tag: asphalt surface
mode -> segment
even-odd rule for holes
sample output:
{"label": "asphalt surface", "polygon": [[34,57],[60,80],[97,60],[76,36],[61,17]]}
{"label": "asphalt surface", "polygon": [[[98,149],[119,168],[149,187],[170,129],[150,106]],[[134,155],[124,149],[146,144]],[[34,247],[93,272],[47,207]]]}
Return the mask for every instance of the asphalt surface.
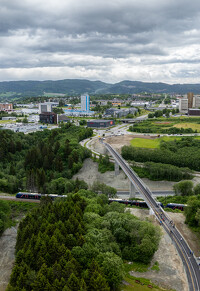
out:
{"label": "asphalt surface", "polygon": [[[152,195],[154,198],[159,197],[171,196],[175,195],[174,191],[160,190],[156,191],[152,191]],[[123,199],[130,198],[130,192],[128,191],[122,191],[118,190],[117,192],[117,196],[120,198],[125,198]],[[141,196],[140,192],[136,191],[135,197],[138,198],[142,197]]]}
{"label": "asphalt surface", "polygon": [[200,275],[199,266],[196,258],[194,257],[193,252],[189,247],[187,243],[176,228],[173,222],[168,216],[166,212],[159,206],[156,201],[153,197],[152,192],[148,188],[132,169],[128,165],[119,154],[118,152],[113,149],[110,145],[102,141],[102,142],[126,174],[129,178],[132,183],[136,186],[141,195],[146,202],[149,207],[154,213],[160,224],[168,234],[172,240],[172,241],[176,247],[179,254],[182,260],[187,276],[188,282],[188,286],[190,291],[196,291],[200,290]]}

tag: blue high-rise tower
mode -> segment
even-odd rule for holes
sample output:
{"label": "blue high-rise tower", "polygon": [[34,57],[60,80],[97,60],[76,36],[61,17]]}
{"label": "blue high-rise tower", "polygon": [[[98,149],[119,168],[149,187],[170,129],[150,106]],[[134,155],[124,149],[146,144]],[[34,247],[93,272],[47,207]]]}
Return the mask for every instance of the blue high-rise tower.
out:
{"label": "blue high-rise tower", "polygon": [[85,94],[81,95],[81,111],[90,111],[90,96],[88,94]]}

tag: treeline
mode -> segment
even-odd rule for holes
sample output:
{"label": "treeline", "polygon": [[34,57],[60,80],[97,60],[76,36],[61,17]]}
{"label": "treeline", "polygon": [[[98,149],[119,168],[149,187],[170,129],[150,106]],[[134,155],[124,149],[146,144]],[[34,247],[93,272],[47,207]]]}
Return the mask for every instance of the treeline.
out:
{"label": "treeline", "polygon": [[168,164],[157,163],[151,162],[145,162],[141,167],[134,165],[132,167],[135,172],[142,178],[147,178],[151,180],[162,180],[175,181],[179,181],[183,179],[192,179],[193,177],[190,169],[186,168],[181,168]]}
{"label": "treeline", "polygon": [[200,233],[200,195],[196,196],[192,196],[188,199],[187,204],[187,206],[185,210],[184,211],[186,216],[186,220],[185,222],[190,226],[194,228],[195,227],[197,232]]}
{"label": "treeline", "polygon": [[98,161],[98,171],[101,173],[105,173],[107,171],[113,171],[114,169],[114,164],[109,161],[109,156],[107,155],[106,154],[104,158],[100,153],[99,159],[95,158],[94,159],[97,163]]}
{"label": "treeline", "polygon": [[1,200],[0,201],[0,236],[6,228],[9,221],[9,217],[11,210],[9,206],[5,201]]}
{"label": "treeline", "polygon": [[84,290],[102,290],[106,291],[111,290],[116,290],[123,278],[123,259],[148,263],[151,259],[158,246],[160,235],[159,229],[146,221],[141,221],[132,215],[124,211],[125,206],[117,203],[108,204],[108,198],[104,195],[97,195],[90,191],[85,190],[81,190],[76,194],[70,195],[64,200],[58,200],[54,203],[46,197],[41,201],[40,208],[32,210],[20,224],[17,238],[16,251],[16,259],[7,290],[9,291],[28,290],[32,291],[55,290],[71,291]]}
{"label": "treeline", "polygon": [[52,190],[52,183],[55,184],[57,179],[64,178],[66,183],[82,166],[83,161],[91,155],[89,150],[79,145],[79,141],[92,136],[93,131],[89,128],[77,127],[69,123],[60,127],[62,128],[51,130],[45,130],[42,132],[37,132],[26,135],[22,133],[17,133],[7,130],[0,131],[0,191],[11,193],[15,193],[21,189],[36,192],[48,192]]}
{"label": "treeline", "polygon": [[[162,110],[157,110],[154,112],[152,112],[148,114],[148,118],[152,118],[156,117],[154,118],[162,117],[164,115],[167,117],[171,116],[170,115],[170,113],[175,114],[175,113],[179,113],[179,109],[169,109],[165,108]],[[170,99],[169,100],[170,102]]]}
{"label": "treeline", "polygon": [[147,126],[142,126],[138,124],[136,124],[134,125],[129,127],[129,129],[131,132],[148,133],[153,133],[170,134],[175,134],[192,133],[197,133],[197,130],[193,130],[192,128],[185,128],[169,127],[170,126],[164,128],[159,126],[152,126],[148,124]]}
{"label": "treeline", "polygon": [[122,157],[128,160],[133,160],[137,162],[145,162],[150,161],[156,163],[170,164],[179,167],[187,168],[198,171],[200,170],[200,140],[195,139],[191,137],[187,137],[180,140],[169,141],[169,142],[162,141],[159,149],[151,149],[137,148],[130,146],[123,146],[122,151]]}

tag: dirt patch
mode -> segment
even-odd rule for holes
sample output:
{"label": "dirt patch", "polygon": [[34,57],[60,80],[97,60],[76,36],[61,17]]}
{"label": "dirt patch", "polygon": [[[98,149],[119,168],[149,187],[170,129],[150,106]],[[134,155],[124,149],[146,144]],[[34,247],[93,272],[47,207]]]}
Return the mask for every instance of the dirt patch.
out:
{"label": "dirt patch", "polygon": [[[151,265],[148,270],[148,271],[143,273],[130,271],[130,274],[136,277],[141,277],[150,279],[154,283],[163,288],[170,289],[174,289],[177,291],[188,291],[188,287],[187,278],[184,269],[183,264],[180,258],[176,249],[168,235],[166,234],[162,228],[161,229],[162,233],[162,237],[160,241],[159,247],[154,256],[152,260]],[[147,210],[131,208],[130,210],[132,214],[140,218],[140,219],[144,219],[149,218],[149,211]],[[151,270],[151,266],[152,267],[156,261],[159,263],[159,271]]]}
{"label": "dirt patch", "polygon": [[[76,179],[77,178],[81,180],[84,180],[89,186],[89,187],[95,182],[93,181],[98,181],[107,185],[115,188],[118,190],[128,191],[130,188],[130,184],[129,180],[126,176],[122,170],[120,170],[119,175],[115,177],[115,172],[113,171],[107,171],[106,173],[102,174],[98,171],[98,163],[94,162],[90,159],[86,159],[83,164],[83,166],[78,173],[74,175],[72,179]],[[167,190],[171,191],[173,190],[173,186],[176,182],[164,181],[152,181],[146,178],[143,178],[144,183],[149,187],[151,191],[162,190]]]}
{"label": "dirt patch", "polygon": [[119,176],[115,176],[115,172],[113,171],[107,171],[107,172],[103,174],[99,172],[98,171],[98,163],[94,162],[90,159],[86,159],[83,164],[83,166],[80,171],[76,174],[74,175],[72,179],[74,180],[77,178],[83,180],[88,184],[89,188],[90,188],[92,184],[96,181],[107,184],[107,185],[115,188],[118,189],[128,190],[129,188],[129,181],[128,179],[122,171],[121,170]]}
{"label": "dirt patch", "polygon": [[154,124],[161,124],[159,125],[166,124],[171,124],[173,122],[154,122]]}
{"label": "dirt patch", "polygon": [[194,253],[196,257],[199,257],[200,255],[200,240],[198,235],[191,231],[185,223],[185,218],[184,214],[180,213],[174,213],[168,212],[168,214],[170,217],[174,222],[177,228],[185,239],[190,247]]}
{"label": "dirt patch", "polygon": [[16,226],[8,229],[3,233],[0,239],[0,291],[5,291],[9,281],[12,270],[14,264],[15,256],[15,248],[17,233],[18,226]]}

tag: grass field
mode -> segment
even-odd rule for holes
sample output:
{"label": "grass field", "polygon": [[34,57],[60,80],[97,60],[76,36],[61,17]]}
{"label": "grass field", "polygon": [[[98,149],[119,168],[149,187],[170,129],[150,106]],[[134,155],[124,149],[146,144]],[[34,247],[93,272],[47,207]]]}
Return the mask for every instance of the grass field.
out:
{"label": "grass field", "polygon": [[5,124],[12,123],[16,123],[15,119],[14,121],[12,120],[0,120],[0,124]]}
{"label": "grass field", "polygon": [[194,130],[198,130],[196,131],[200,132],[200,124],[196,123],[179,123],[177,124],[176,124],[172,127],[181,128],[185,128],[183,129],[192,128]]}
{"label": "grass field", "polygon": [[[161,137],[153,139],[139,138],[135,138],[130,142],[132,146],[136,147],[147,148],[156,149],[154,148],[159,148],[160,143],[162,140],[167,141],[171,141],[176,139],[177,140],[183,138],[181,137],[173,136],[169,137],[165,136],[166,137]],[[193,137],[199,139],[200,139],[200,137]]]}
{"label": "grass field", "polygon": [[[132,291],[136,290],[139,291],[156,290],[154,291],[165,290],[158,287],[158,286],[152,283],[149,279],[137,277],[137,278],[132,276],[129,272],[132,271],[140,272],[143,273],[148,271],[150,267],[150,264],[146,264],[135,262],[133,262],[130,264],[125,263],[124,265],[125,275],[126,273],[124,280],[126,283],[127,284],[122,284],[120,290]],[[159,266],[159,264],[157,262],[153,265]],[[158,272],[158,267],[157,270]],[[150,285],[149,287],[147,286]]]}

